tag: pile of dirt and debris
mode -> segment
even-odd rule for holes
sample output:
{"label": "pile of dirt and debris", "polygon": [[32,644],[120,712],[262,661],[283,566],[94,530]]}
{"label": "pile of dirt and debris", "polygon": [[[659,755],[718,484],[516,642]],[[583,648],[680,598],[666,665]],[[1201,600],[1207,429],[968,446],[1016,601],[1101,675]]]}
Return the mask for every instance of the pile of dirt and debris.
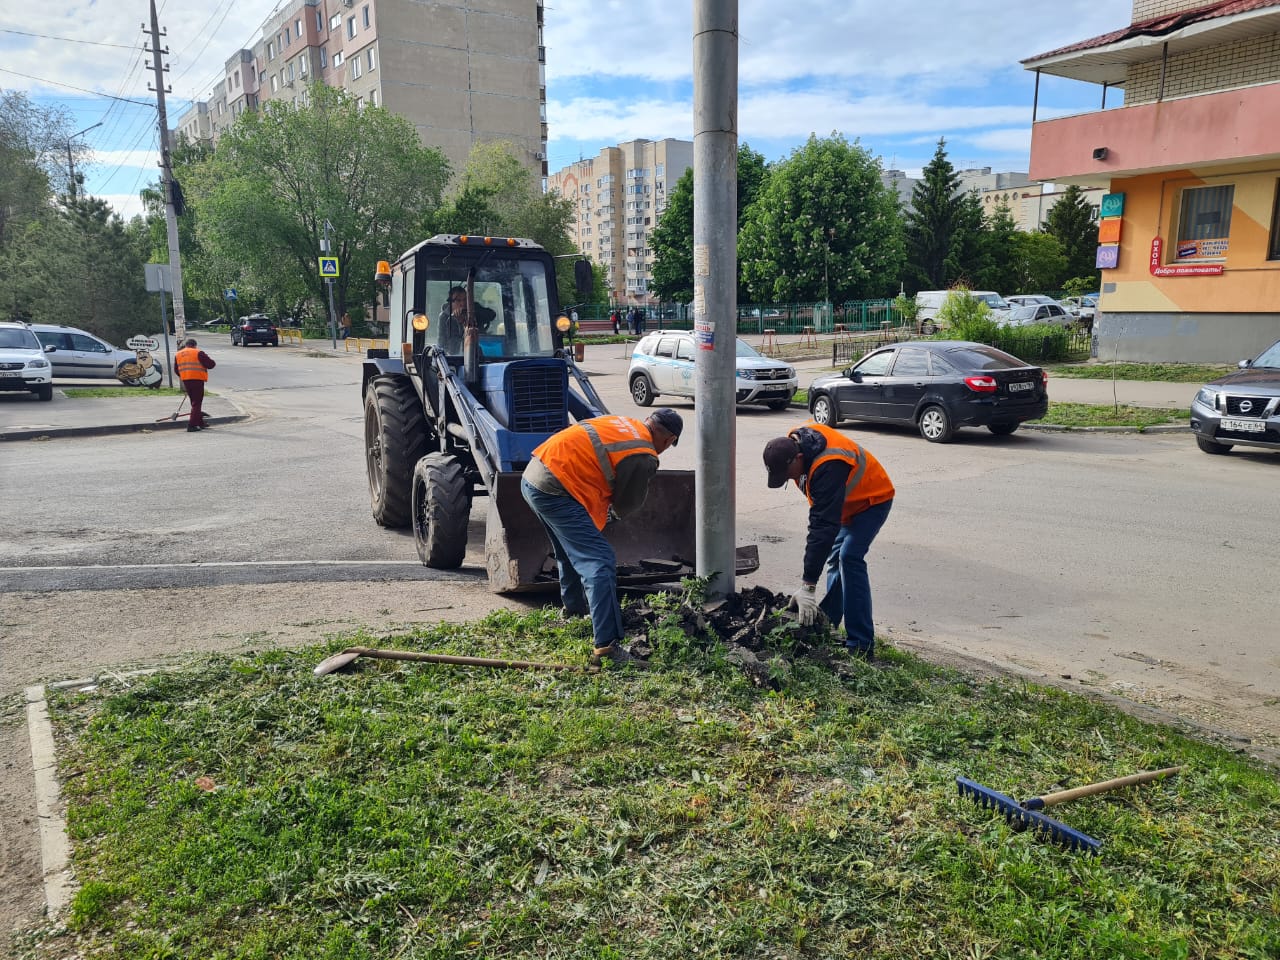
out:
{"label": "pile of dirt and debris", "polygon": [[691,639],[709,644],[718,640],[726,646],[728,660],[741,668],[757,686],[779,689],[796,659],[807,658],[829,666],[834,665],[833,649],[839,649],[826,625],[812,627],[801,625],[787,609],[789,597],[757,586],[699,605],[671,594],[664,595],[666,602],[653,605],[643,596],[623,607],[624,627],[629,638],[642,634],[631,642],[631,653],[644,658],[652,654],[652,646],[647,638],[652,628],[661,626],[678,628]]}

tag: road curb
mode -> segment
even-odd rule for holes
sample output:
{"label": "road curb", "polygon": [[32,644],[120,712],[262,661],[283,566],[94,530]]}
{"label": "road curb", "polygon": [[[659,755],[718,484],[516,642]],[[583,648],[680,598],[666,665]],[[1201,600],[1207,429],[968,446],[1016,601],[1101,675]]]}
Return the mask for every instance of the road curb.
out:
{"label": "road curb", "polygon": [[1189,424],[1161,424],[1145,426],[1100,426],[1078,427],[1052,424],[1022,423],[1019,429],[1046,432],[1101,433],[1191,433]]}
{"label": "road curb", "polygon": [[[70,437],[110,435],[143,432],[177,430],[186,430],[185,424],[177,421],[162,420],[157,422],[97,425],[73,427],[64,427],[12,430],[0,433],[0,442],[13,441],[44,440]],[[221,425],[249,420],[251,415],[245,414],[207,418],[210,425]]]}
{"label": "road curb", "polygon": [[36,811],[38,821],[43,884],[48,918],[56,918],[66,909],[72,898],[75,884],[70,867],[70,845],[62,810],[60,787],[57,777],[56,750],[43,684],[26,688],[27,717],[34,776]]}

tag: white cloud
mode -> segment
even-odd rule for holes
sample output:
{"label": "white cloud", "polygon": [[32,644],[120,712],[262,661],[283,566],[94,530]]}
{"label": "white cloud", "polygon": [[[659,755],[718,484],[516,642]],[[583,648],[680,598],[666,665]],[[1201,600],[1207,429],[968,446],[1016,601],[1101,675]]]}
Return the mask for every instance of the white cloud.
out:
{"label": "white cloud", "polygon": [[144,211],[141,201],[136,194],[107,194],[96,197],[106,202],[126,221],[137,215],[142,215]]}

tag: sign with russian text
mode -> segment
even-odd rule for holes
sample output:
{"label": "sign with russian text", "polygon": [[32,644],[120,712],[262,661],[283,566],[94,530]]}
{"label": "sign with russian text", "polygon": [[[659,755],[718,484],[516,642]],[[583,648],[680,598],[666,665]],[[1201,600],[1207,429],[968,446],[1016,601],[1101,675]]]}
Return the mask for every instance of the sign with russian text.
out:
{"label": "sign with russian text", "polygon": [[129,338],[126,342],[127,347],[136,351],[145,351],[154,353],[160,350],[161,344],[159,339],[143,335],[137,335]]}
{"label": "sign with russian text", "polygon": [[1186,264],[1163,265],[1162,260],[1162,251],[1163,243],[1162,238],[1157,236],[1153,239],[1151,247],[1150,268],[1151,275],[1161,277],[1215,276],[1224,274],[1224,268],[1222,263]]}

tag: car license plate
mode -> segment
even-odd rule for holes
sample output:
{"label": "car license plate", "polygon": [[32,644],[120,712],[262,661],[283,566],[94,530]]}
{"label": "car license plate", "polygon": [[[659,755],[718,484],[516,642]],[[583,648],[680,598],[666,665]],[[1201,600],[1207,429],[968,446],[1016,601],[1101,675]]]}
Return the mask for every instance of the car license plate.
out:
{"label": "car license plate", "polygon": [[22,375],[21,372],[7,371],[0,371],[0,378],[21,378]]}
{"label": "car license plate", "polygon": [[1030,390],[1034,389],[1034,383],[1030,381],[1025,382],[1014,382],[1009,384],[1008,388],[1010,392],[1016,392]]}
{"label": "car license plate", "polygon": [[1266,425],[1264,421],[1251,420],[1223,419],[1220,423],[1220,428],[1227,431],[1253,433],[1263,433],[1266,429]]}

